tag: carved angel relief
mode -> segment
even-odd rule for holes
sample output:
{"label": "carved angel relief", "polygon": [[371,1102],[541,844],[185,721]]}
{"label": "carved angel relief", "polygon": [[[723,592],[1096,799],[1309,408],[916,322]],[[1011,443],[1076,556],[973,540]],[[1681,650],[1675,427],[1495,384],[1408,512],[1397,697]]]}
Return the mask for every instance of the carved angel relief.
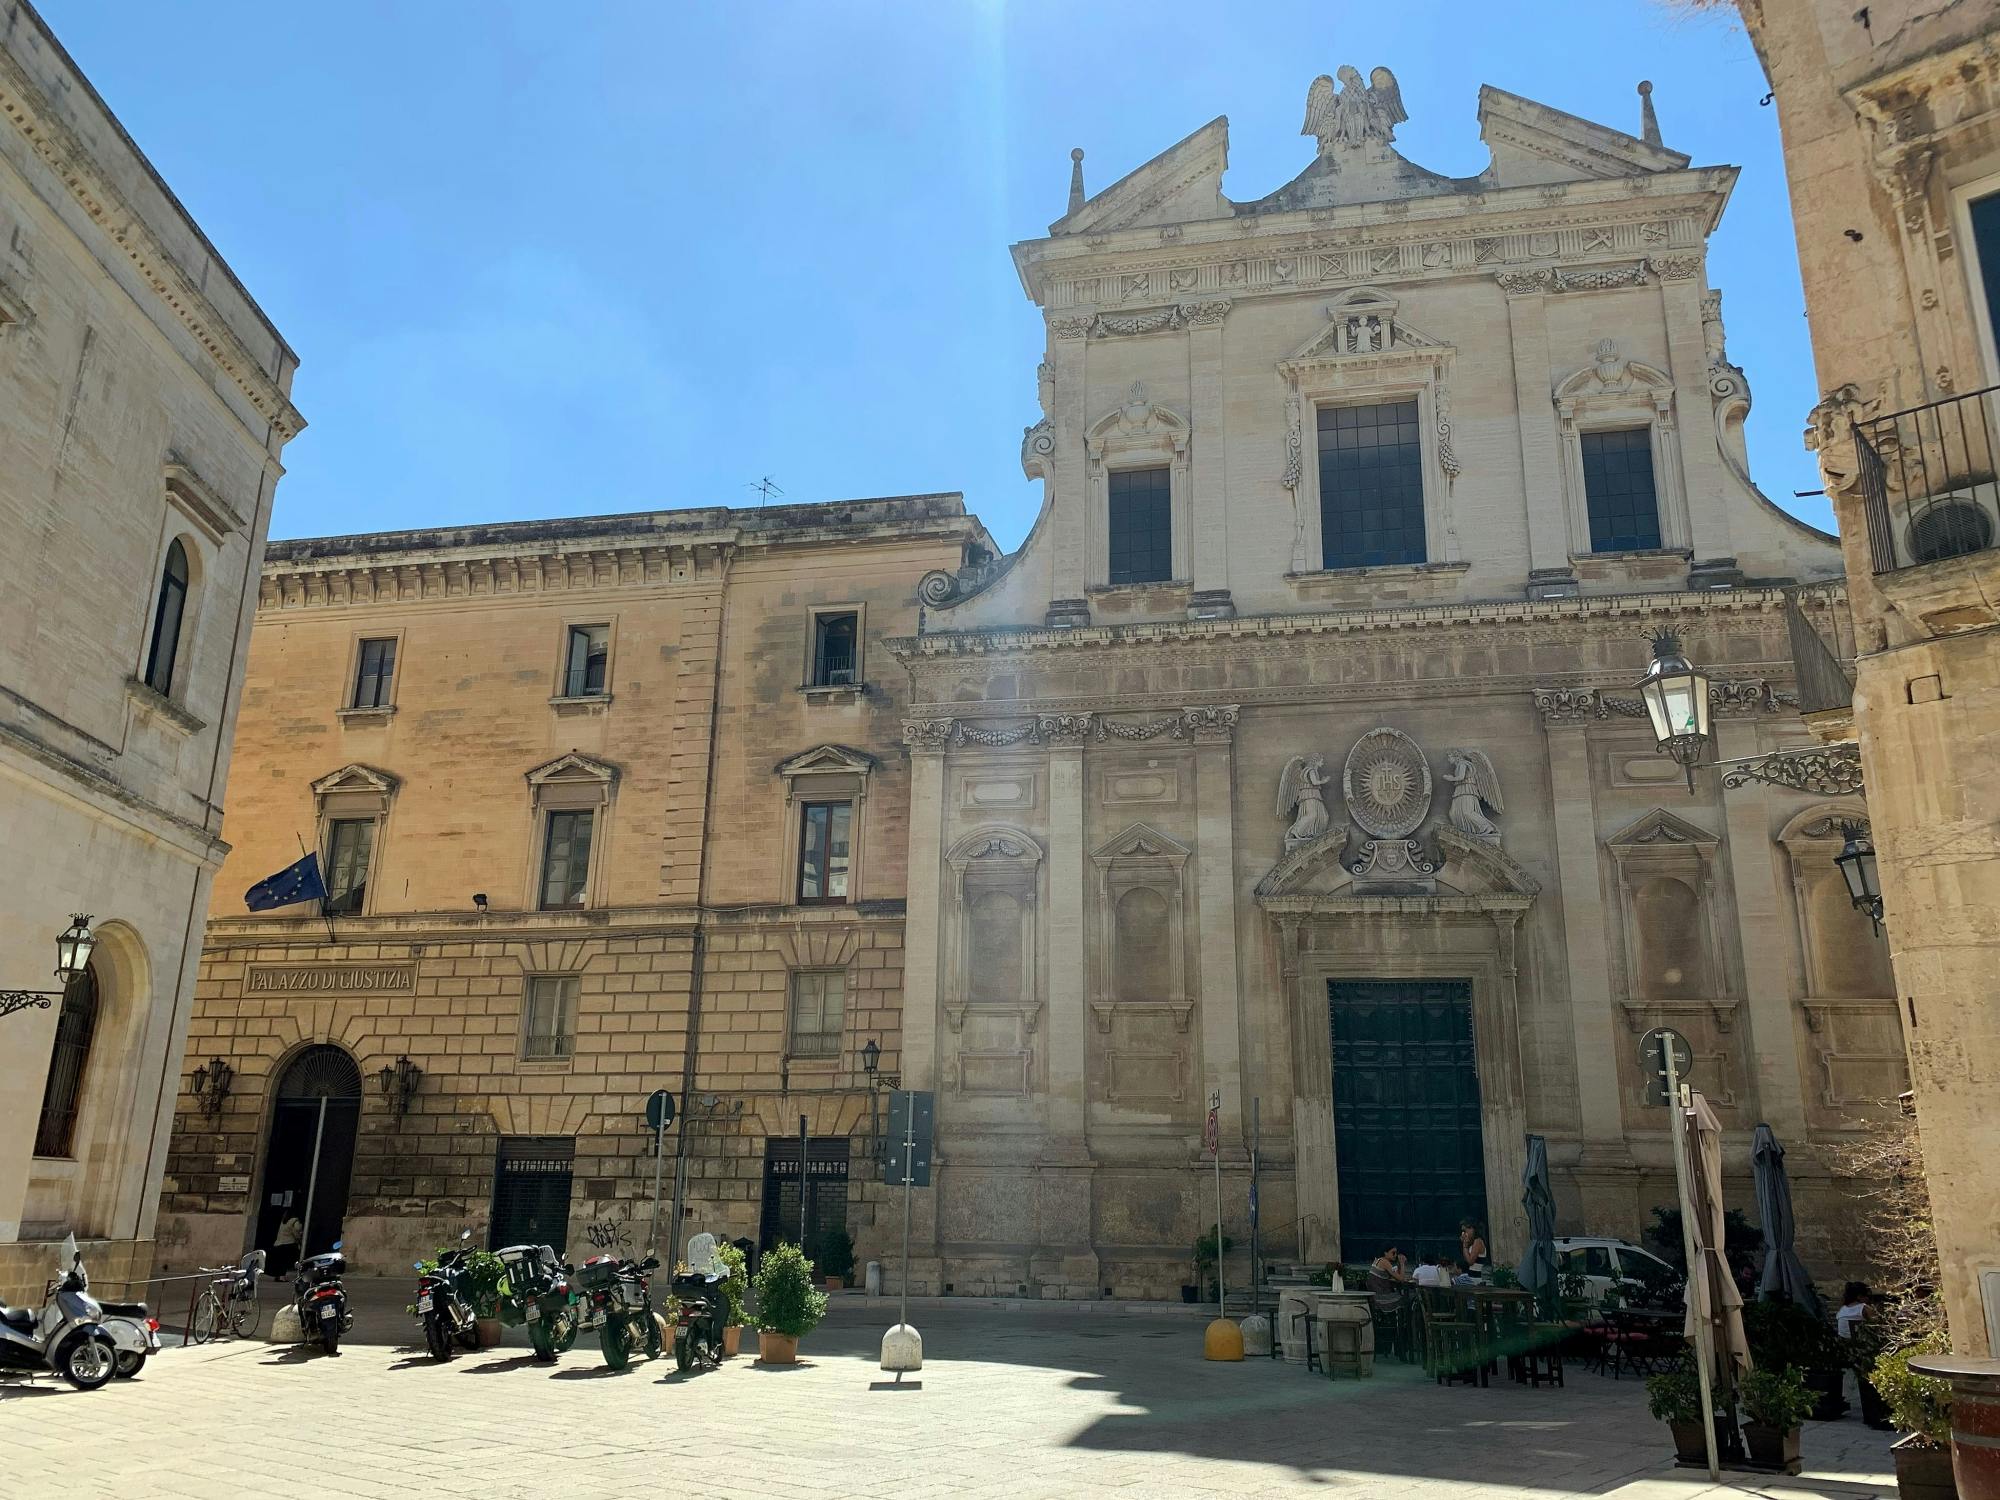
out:
{"label": "carved angel relief", "polygon": [[1500,842],[1500,829],[1490,820],[1504,812],[1497,775],[1490,759],[1483,750],[1454,748],[1445,751],[1446,767],[1442,779],[1452,787],[1448,815],[1451,825],[1469,837],[1497,846]]}
{"label": "carved angel relief", "polygon": [[1330,826],[1330,817],[1324,798],[1324,790],[1330,779],[1325,769],[1324,755],[1294,756],[1282,771],[1276,812],[1278,817],[1289,822],[1283,844],[1287,853],[1324,835]]}
{"label": "carved angel relief", "polygon": [[[1358,887],[1429,890],[1443,857],[1428,850],[1420,833],[1436,806],[1432,769],[1420,745],[1404,732],[1383,725],[1359,737],[1347,755],[1341,782],[1346,814],[1357,832],[1347,845],[1358,857],[1346,867]],[[1443,751],[1443,769],[1435,779],[1449,789],[1445,819],[1463,837],[1498,848],[1502,838],[1496,820],[1504,811],[1498,775],[1490,757],[1481,749],[1457,747]],[[1288,855],[1325,837],[1332,825],[1326,789],[1330,780],[1322,753],[1292,756],[1281,774],[1275,815],[1287,822],[1283,851]]]}

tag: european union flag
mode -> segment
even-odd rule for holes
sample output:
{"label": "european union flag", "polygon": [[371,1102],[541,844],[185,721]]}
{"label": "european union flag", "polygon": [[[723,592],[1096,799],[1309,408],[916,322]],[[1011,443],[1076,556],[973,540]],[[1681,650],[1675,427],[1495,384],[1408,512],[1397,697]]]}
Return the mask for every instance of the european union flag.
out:
{"label": "european union flag", "polygon": [[315,853],[309,853],[300,860],[253,886],[245,894],[246,906],[253,912],[269,910],[308,900],[325,900],[327,893]]}

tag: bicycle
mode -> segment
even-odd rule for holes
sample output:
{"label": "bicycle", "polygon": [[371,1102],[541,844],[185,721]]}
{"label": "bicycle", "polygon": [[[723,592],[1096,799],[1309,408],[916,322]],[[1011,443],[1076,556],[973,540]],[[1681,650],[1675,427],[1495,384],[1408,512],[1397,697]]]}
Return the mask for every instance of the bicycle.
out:
{"label": "bicycle", "polygon": [[189,1323],[188,1341],[198,1345],[220,1336],[226,1330],[241,1338],[247,1338],[254,1332],[262,1317],[257,1290],[267,1253],[260,1250],[247,1254],[237,1268],[198,1268],[213,1278],[196,1300]]}

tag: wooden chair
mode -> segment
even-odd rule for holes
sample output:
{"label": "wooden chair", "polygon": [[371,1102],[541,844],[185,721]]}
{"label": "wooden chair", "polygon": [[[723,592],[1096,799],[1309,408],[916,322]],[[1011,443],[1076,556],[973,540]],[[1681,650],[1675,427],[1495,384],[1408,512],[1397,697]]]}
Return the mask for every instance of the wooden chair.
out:
{"label": "wooden chair", "polygon": [[1305,1349],[1305,1363],[1307,1370],[1326,1373],[1316,1344],[1315,1327],[1317,1321],[1315,1305],[1309,1304],[1303,1309],[1293,1311],[1290,1325],[1295,1332],[1303,1322]]}
{"label": "wooden chair", "polygon": [[1488,1359],[1477,1323],[1460,1315],[1464,1303],[1451,1289],[1419,1288],[1416,1293],[1424,1340],[1424,1371],[1442,1385],[1455,1382],[1484,1385],[1488,1383],[1487,1368]]}

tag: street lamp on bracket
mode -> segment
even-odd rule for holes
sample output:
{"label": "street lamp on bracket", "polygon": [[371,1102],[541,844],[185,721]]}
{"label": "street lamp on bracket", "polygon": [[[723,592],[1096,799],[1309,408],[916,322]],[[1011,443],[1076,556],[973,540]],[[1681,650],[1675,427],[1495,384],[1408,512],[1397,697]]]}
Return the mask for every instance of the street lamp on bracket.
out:
{"label": "street lamp on bracket", "polygon": [[1679,638],[1672,630],[1661,630],[1652,640],[1654,659],[1637,687],[1654,732],[1658,751],[1668,755],[1684,769],[1690,794],[1695,792],[1695,772],[1710,739],[1710,682],[1683,654]]}
{"label": "street lamp on bracket", "polygon": [[1841,824],[1845,847],[1834,859],[1849,890],[1853,907],[1868,913],[1876,932],[1880,933],[1883,910],[1875,850],[1870,836],[1850,820]]}
{"label": "street lamp on bracket", "polygon": [[879,1093],[885,1089],[893,1091],[900,1087],[900,1075],[880,1072],[881,1046],[876,1039],[870,1038],[861,1049],[861,1059],[870,1094],[871,1132],[875,1157],[881,1158],[884,1146],[879,1125]]}
{"label": "street lamp on bracket", "polygon": [[87,970],[97,939],[90,927],[91,917],[87,914],[73,914],[71,925],[57,937],[58,959],[54,975],[65,988],[50,991],[36,990],[0,990],[0,1018],[26,1008],[46,1009],[65,994],[68,985]]}

